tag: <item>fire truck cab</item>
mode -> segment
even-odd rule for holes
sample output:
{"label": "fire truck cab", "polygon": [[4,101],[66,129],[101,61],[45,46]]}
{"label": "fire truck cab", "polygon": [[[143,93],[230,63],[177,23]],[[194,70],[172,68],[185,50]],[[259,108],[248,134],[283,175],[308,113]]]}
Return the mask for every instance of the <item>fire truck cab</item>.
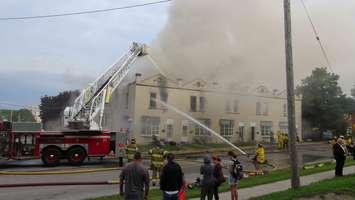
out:
{"label": "fire truck cab", "polygon": [[12,131],[12,126],[10,122],[0,122],[0,155],[9,159],[23,160],[24,159],[41,159],[46,166],[55,166],[59,164],[62,159],[67,159],[70,164],[75,165],[81,165],[87,157],[103,157],[109,154],[110,148],[110,137],[111,133],[107,131],[81,130],[57,131]]}

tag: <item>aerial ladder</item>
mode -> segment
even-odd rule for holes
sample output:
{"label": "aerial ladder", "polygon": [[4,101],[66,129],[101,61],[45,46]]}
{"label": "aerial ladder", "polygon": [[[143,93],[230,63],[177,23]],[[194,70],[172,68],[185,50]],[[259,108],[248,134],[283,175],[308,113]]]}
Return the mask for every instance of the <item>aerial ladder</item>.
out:
{"label": "aerial ladder", "polygon": [[127,75],[132,67],[132,65],[138,57],[147,55],[147,46],[144,44],[136,43],[134,42],[131,46],[127,53],[126,53],[114,64],[110,67],[85,89],[81,93],[75,100],[73,106],[65,108],[64,113],[64,120],[65,126],[72,128],[87,128],[91,130],[103,130],[102,121],[105,107],[105,103],[109,101],[111,94],[115,91],[122,81]]}
{"label": "aerial ladder", "polygon": [[[73,105],[64,109],[64,123],[70,129],[61,131],[18,131],[14,130],[11,122],[0,122],[0,155],[12,159],[22,160],[23,159],[41,159],[45,165],[52,166],[57,166],[63,159],[67,159],[70,164],[75,165],[79,165],[83,163],[86,158],[97,157],[102,158],[110,154],[111,146],[112,132],[108,130],[103,130],[102,121],[106,103],[108,103],[111,95],[119,86],[123,80],[127,75],[138,57],[147,55],[146,45],[137,43],[133,43],[129,49],[115,64],[110,67],[86,88],[81,93],[75,100]],[[148,57],[156,67],[156,64],[151,57]],[[120,134],[116,134],[116,142],[117,138]]]}

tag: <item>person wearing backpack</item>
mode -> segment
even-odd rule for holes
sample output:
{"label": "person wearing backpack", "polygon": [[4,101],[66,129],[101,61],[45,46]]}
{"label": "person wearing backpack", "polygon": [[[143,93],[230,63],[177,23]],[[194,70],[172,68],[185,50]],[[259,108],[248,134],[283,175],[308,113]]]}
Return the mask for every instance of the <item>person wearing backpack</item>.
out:
{"label": "person wearing backpack", "polygon": [[243,177],[242,170],[242,166],[239,161],[238,162],[237,156],[233,151],[229,151],[228,153],[229,159],[230,157],[229,174],[230,172],[229,179],[228,177],[230,187],[231,195],[231,200],[238,200],[238,195],[237,188],[238,180],[239,180]]}
{"label": "person wearing backpack", "polygon": [[213,156],[212,159],[212,160],[214,164],[214,169],[213,176],[214,176],[216,181],[214,187],[213,195],[215,200],[219,200],[218,189],[220,185],[226,181],[226,180],[223,174],[221,162],[221,158],[217,156]]}

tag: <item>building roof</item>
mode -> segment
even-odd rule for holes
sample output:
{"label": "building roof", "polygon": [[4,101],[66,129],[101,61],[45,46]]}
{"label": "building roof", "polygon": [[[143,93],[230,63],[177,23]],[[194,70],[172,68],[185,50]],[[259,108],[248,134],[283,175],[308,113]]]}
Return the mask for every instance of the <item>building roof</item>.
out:
{"label": "building roof", "polygon": [[[286,98],[287,96],[286,90],[279,91],[275,89],[271,89],[264,85],[250,86],[243,86],[235,82],[217,82],[213,81],[213,82],[206,80],[200,79],[188,80],[180,79],[174,80],[167,78],[161,74],[156,74],[147,78],[137,81],[138,84],[148,85],[160,87],[181,88],[194,90],[205,91],[213,91],[226,92],[231,93],[229,92],[238,93],[243,95],[247,95],[267,97]],[[161,80],[164,77],[166,81],[163,86]],[[301,100],[301,97],[298,97],[297,100]]]}

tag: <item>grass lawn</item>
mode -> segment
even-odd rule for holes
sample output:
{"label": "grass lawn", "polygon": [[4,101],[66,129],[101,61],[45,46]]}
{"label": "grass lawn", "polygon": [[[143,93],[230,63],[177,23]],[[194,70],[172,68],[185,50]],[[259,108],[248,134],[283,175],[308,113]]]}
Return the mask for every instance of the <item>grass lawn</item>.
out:
{"label": "grass lawn", "polygon": [[[282,169],[273,171],[268,174],[261,176],[255,176],[242,179],[239,184],[239,188],[245,188],[264,184],[271,183],[283,180],[289,179],[292,172],[288,169]],[[327,171],[334,170],[335,166],[335,163],[325,163],[322,167],[318,167],[306,170],[304,169],[301,170],[301,176],[303,176],[318,173]],[[156,200],[161,199],[161,192],[156,189],[152,189],[149,196],[149,200]],[[195,188],[188,191],[187,194],[188,199],[198,197],[200,196],[200,192],[199,188]],[[116,196],[109,196],[107,197],[96,198],[95,200],[122,200]],[[228,184],[222,184],[219,190],[220,192],[224,192],[228,191]],[[350,159],[346,161],[346,166],[355,165],[355,161]]]}
{"label": "grass lawn", "polygon": [[319,194],[323,194],[336,193],[345,194],[355,197],[355,175],[350,175],[352,176],[347,176],[330,179],[311,184],[311,185],[301,187],[295,190],[291,189],[285,191],[274,193],[267,195],[255,198],[252,200],[291,200],[296,198],[305,197],[311,197]]}

